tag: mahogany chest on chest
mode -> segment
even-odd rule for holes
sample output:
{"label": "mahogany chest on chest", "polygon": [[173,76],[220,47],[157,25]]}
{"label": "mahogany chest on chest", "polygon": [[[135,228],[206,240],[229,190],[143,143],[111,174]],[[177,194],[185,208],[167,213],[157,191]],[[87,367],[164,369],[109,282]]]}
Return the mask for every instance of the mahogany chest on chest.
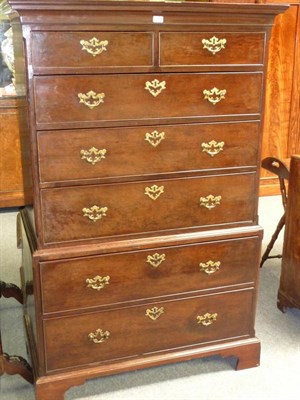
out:
{"label": "mahogany chest on chest", "polygon": [[19,219],[23,243],[23,279],[26,298],[25,316],[26,328],[36,379],[36,398],[42,400],[63,399],[65,389],[93,377],[216,354],[236,357],[238,370],[259,365],[260,345],[254,331],[258,269],[262,231],[257,220],[258,184],[268,39],[275,15],[285,10],[284,6],[218,4],[204,3],[174,3],[87,1],[10,1],[20,20],[25,51],[34,189],[34,209],[24,208]]}

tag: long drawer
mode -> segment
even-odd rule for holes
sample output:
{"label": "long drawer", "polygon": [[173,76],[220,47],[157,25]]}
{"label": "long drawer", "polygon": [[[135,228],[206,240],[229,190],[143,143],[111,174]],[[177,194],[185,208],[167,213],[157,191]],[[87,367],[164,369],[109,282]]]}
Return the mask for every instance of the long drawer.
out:
{"label": "long drawer", "polygon": [[225,168],[237,168],[243,166],[257,168],[258,138],[260,126],[259,122],[246,122],[242,123],[228,123],[152,126],[148,126],[124,128],[106,128],[64,131],[44,131],[38,132],[38,146],[40,183],[76,180],[86,180],[96,178],[139,176],[139,180],[146,175],[190,171],[195,171]]}
{"label": "long drawer", "polygon": [[88,364],[139,356],[144,354],[196,345],[202,345],[206,343],[235,338],[246,337],[253,335],[252,327],[253,289],[192,298],[174,301],[153,303],[140,306],[55,319],[44,320],[44,332],[47,370],[49,371],[86,365]]}
{"label": "long drawer", "polygon": [[169,119],[178,119],[182,121],[186,118],[197,119],[220,116],[259,115],[261,110],[262,73],[219,73],[203,74],[199,73],[187,74],[180,73],[168,74],[138,74],[61,76],[38,76],[34,78],[36,121],[38,129],[49,129],[59,127],[72,127],[97,126],[105,123],[154,120]]}
{"label": "long drawer", "polygon": [[98,185],[65,188],[45,189],[41,191],[42,224],[44,243],[52,243],[130,234],[189,228],[205,229],[209,226],[238,223],[254,223],[256,216],[256,173],[174,179],[129,183]]}
{"label": "long drawer", "polygon": [[43,302],[43,310],[44,314],[115,304],[156,297],[165,297],[176,294],[228,287],[240,284],[254,285],[258,262],[257,257],[260,246],[260,239],[256,237],[215,241],[206,243],[173,247],[169,247],[109,255],[45,262],[40,265],[41,286]]}

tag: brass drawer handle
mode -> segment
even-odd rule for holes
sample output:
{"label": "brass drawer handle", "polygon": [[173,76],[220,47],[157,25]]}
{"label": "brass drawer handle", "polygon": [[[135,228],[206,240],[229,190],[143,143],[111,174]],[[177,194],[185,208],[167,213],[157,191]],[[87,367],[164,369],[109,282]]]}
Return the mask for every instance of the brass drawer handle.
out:
{"label": "brass drawer handle", "polygon": [[164,308],[163,307],[157,308],[159,307],[154,307],[151,309],[147,309],[145,315],[149,317],[150,319],[155,320],[159,318],[164,312]]}
{"label": "brass drawer handle", "polygon": [[103,93],[98,93],[98,94],[91,90],[87,93],[86,94],[82,93],[78,93],[79,103],[82,103],[89,108],[92,109],[98,106],[102,103],[104,103],[105,94]]}
{"label": "brass drawer handle", "polygon": [[218,314],[216,313],[212,314],[210,313],[206,313],[206,314],[198,316],[197,317],[197,323],[202,325],[204,326],[208,326],[212,324],[216,321]]}
{"label": "brass drawer handle", "polygon": [[158,199],[161,194],[164,193],[164,186],[160,186],[160,187],[156,185],[152,185],[154,186],[144,188],[146,189],[144,194],[148,196],[153,200],[156,201],[154,200]]}
{"label": "brass drawer handle", "polygon": [[100,219],[104,216],[106,216],[106,213],[108,209],[107,207],[100,207],[96,205],[93,206],[89,208],[84,208],[82,209],[83,215],[94,222],[95,222]]}
{"label": "brass drawer handle", "polygon": [[206,49],[214,55],[218,52],[225,48],[225,43],[226,45],[227,40],[223,38],[224,39],[219,39],[215,36],[214,36],[209,39],[202,39],[203,49]]}
{"label": "brass drawer handle", "polygon": [[97,329],[95,333],[92,332],[88,334],[88,339],[94,343],[97,344],[104,342],[104,341],[109,339],[110,335],[110,332],[108,331],[104,331],[101,329]]}
{"label": "brass drawer handle", "polygon": [[165,139],[165,132],[159,132],[155,130],[156,131],[154,131],[150,133],[146,133],[145,136],[145,140],[149,142],[153,147],[157,147],[161,142],[161,141]]}
{"label": "brass drawer handle", "polygon": [[211,103],[214,105],[215,105],[223,99],[225,99],[225,96],[227,92],[226,89],[223,89],[219,90],[218,88],[214,87],[213,89],[209,90],[205,89],[204,91],[203,89],[204,99],[206,99]]}
{"label": "brass drawer handle", "polygon": [[88,278],[86,279],[87,287],[99,291],[104,288],[105,288],[106,285],[109,285],[110,281],[110,276],[105,276],[103,277],[98,275],[93,278]]}
{"label": "brass drawer handle", "polygon": [[202,206],[210,210],[214,208],[218,205],[220,205],[220,204],[222,197],[223,196],[214,196],[210,194],[211,195],[209,195],[205,197],[200,197],[200,206]]}
{"label": "brass drawer handle", "polygon": [[145,90],[148,90],[151,94],[152,96],[157,97],[162,91],[166,89],[166,82],[164,81],[160,81],[156,79],[152,80],[154,81],[147,81],[145,84]]}
{"label": "brass drawer handle", "polygon": [[201,273],[202,272],[207,273],[205,274],[211,275],[213,274],[220,269],[221,262],[219,261],[215,261],[209,260],[209,261],[205,263],[200,263],[199,265]]}
{"label": "brass drawer handle", "polygon": [[222,151],[223,151],[224,146],[225,144],[223,141],[219,142],[215,142],[217,141],[213,140],[208,143],[203,142],[201,145],[202,147],[202,152],[206,152],[207,153],[212,157],[213,157]]}
{"label": "brass drawer handle", "polygon": [[166,257],[165,254],[160,254],[156,253],[152,255],[148,255],[147,258],[146,262],[150,264],[152,267],[156,268],[160,266],[163,261],[165,261]]}
{"label": "brass drawer handle", "polygon": [[83,160],[85,160],[93,165],[94,165],[99,162],[103,159],[105,159],[105,155],[107,151],[106,149],[100,149],[100,150],[94,147],[89,148],[91,149],[86,150],[82,149],[80,152],[81,158]]}
{"label": "brass drawer handle", "polygon": [[80,44],[82,45],[82,50],[85,51],[86,51],[94,57],[97,55],[101,54],[102,52],[107,51],[107,47],[109,42],[107,40],[103,40],[99,41],[97,38],[93,37],[93,38],[87,41],[85,40],[80,40]]}

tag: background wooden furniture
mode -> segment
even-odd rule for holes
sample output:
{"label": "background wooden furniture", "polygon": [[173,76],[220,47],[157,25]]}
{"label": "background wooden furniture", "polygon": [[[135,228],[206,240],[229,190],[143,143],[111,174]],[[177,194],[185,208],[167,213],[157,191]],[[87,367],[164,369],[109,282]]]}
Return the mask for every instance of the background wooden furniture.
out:
{"label": "background wooden furniture", "polygon": [[[30,383],[33,383],[33,376],[32,369],[26,360],[22,357],[14,355],[10,355],[3,352],[1,336],[1,329],[0,332],[0,377],[5,373],[11,375],[19,374],[26,380]],[[20,288],[13,284],[0,281],[0,299],[3,295],[3,297],[8,298],[12,297],[16,299],[20,304],[23,304],[23,294]]]}
{"label": "background wooden furniture", "polygon": [[278,308],[284,312],[288,307],[292,307],[300,308],[300,234],[299,236],[300,228],[300,156],[293,155],[291,159],[288,197],[286,213],[286,224],[284,238],[282,264],[280,283],[278,294]]}
{"label": "background wooden furniture", "polygon": [[[289,167],[291,154],[300,154],[300,1],[291,0],[287,2],[292,5],[285,13],[277,16],[275,20],[270,43],[270,52],[268,72],[268,79],[266,95],[266,104],[265,119],[262,152],[262,158],[271,157],[275,157],[281,160]],[[261,174],[260,193],[264,195],[280,194],[278,180],[265,170],[262,169]],[[283,3],[283,0],[268,0],[268,3]]]}
{"label": "background wooden furniture", "polygon": [[[22,165],[28,158],[29,152],[25,153],[24,149],[28,146],[28,137],[24,144],[25,148],[20,145],[24,135],[24,130],[22,133],[21,126],[27,126],[20,121],[20,116],[24,115],[24,110],[19,111],[26,106],[24,99],[17,97],[14,83],[13,52],[12,39],[7,37],[6,33],[11,31],[8,19],[3,12],[1,3],[0,16],[0,208],[20,206],[31,201],[30,196],[26,198],[24,187],[29,185],[23,177],[23,167],[28,171],[28,165]],[[28,382],[33,383],[33,374],[31,368],[25,359],[19,356],[8,355],[3,350],[0,330],[0,376],[6,373],[11,375],[15,374],[19,374]],[[14,297],[19,303],[23,304],[23,294],[20,288],[13,284],[0,281],[0,297]]]}
{"label": "background wooden furniture", "polygon": [[30,168],[29,147],[28,143],[27,130],[23,130],[25,126],[20,119],[24,113],[23,109],[25,106],[25,100],[21,98],[11,98],[7,96],[0,99],[0,208],[14,207],[32,203],[31,183],[28,172]]}
{"label": "background wooden furniture", "polygon": [[[22,48],[22,43],[16,40],[16,57],[14,57],[14,46],[9,19],[5,13],[5,5],[1,1],[0,10],[0,208],[14,207],[32,203],[32,194],[30,174],[30,157],[28,141],[28,130],[27,125],[22,119],[27,117],[24,108],[26,107],[25,94],[26,92],[25,87],[24,60]],[[15,73],[15,64],[18,68],[18,74]],[[18,37],[18,31],[14,32]],[[17,85],[14,84],[17,79]]]}
{"label": "background wooden furniture", "polygon": [[287,184],[289,177],[289,171],[285,164],[280,160],[276,158],[272,157],[268,157],[263,159],[261,164],[263,168],[272,173],[276,175],[278,178],[282,201],[284,211],[282,216],[280,219],[268,245],[263,255],[261,260],[260,267],[262,267],[265,261],[269,258],[281,258],[282,256],[281,254],[277,255],[269,255],[277,239],[280,232],[283,228],[285,224],[285,212],[287,200]]}

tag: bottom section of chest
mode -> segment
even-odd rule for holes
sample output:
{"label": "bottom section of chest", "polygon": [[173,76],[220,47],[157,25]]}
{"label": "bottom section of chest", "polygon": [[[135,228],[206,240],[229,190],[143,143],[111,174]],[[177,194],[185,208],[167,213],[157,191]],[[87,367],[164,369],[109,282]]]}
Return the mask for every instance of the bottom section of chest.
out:
{"label": "bottom section of chest", "polygon": [[[214,354],[243,356],[243,347],[250,362],[240,363],[240,368],[259,365],[258,349],[259,343],[255,336],[254,326],[257,295],[257,280],[262,231],[258,226],[224,230],[173,237],[152,238],[151,242],[134,240],[130,243],[104,243],[97,245],[61,250],[37,250],[34,246],[34,234],[24,212],[19,219],[22,233],[23,261],[22,271],[23,289],[26,301],[25,308],[26,328],[36,376],[45,377],[68,374],[86,374],[92,368],[98,376]],[[229,354],[227,348],[238,349]]]}

